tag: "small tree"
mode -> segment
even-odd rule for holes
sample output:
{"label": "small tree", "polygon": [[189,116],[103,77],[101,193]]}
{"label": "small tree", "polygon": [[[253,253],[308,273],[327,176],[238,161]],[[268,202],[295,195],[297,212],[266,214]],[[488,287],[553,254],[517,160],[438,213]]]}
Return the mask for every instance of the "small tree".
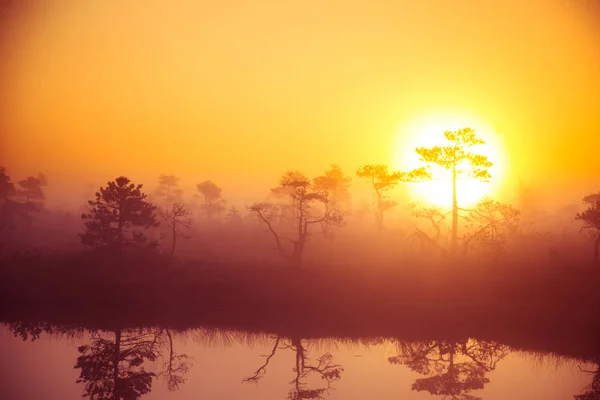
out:
{"label": "small tree", "polygon": [[175,251],[176,243],[178,238],[188,238],[190,237],[184,234],[184,230],[188,229],[192,226],[193,222],[191,218],[191,211],[182,203],[177,202],[172,204],[171,208],[167,211],[160,212],[163,220],[164,220],[166,225],[171,229],[172,237],[172,246],[170,255],[173,256]]}
{"label": "small tree", "polygon": [[[465,128],[455,131],[445,131],[444,136],[451,144],[447,146],[435,146],[431,148],[426,148],[422,147],[415,149],[421,161],[430,164],[435,164],[451,172],[452,188],[452,225],[451,248],[453,254],[456,252],[458,236],[458,225],[459,207],[457,199],[457,179],[475,179],[487,182],[491,177],[488,170],[493,164],[483,155],[468,152],[467,149],[473,146],[486,143],[483,140],[477,137],[474,130],[470,128]],[[432,179],[432,174],[428,173],[427,175],[417,174],[426,179]]]}
{"label": "small tree", "polygon": [[8,175],[5,167],[0,166],[0,204],[3,204],[8,199],[15,195],[16,192],[15,187],[11,180],[10,176]]}
{"label": "small tree", "polygon": [[521,212],[510,205],[485,198],[476,205],[475,209],[469,210],[468,214],[465,218],[472,231],[466,234],[463,241],[462,246],[463,255],[466,255],[470,247],[477,243],[493,253],[500,253],[504,251],[509,233],[518,231]]}
{"label": "small tree", "polygon": [[316,178],[314,182],[315,187],[322,191],[327,192],[330,200],[347,213],[351,196],[349,189],[352,178],[344,175],[342,170],[338,165],[332,164],[330,169],[326,171],[324,175]]}
{"label": "small tree", "polygon": [[418,219],[424,219],[428,221],[430,228],[434,233],[433,237],[427,232],[423,231],[414,225],[415,231],[409,238],[409,242],[419,242],[423,251],[430,252],[432,249],[440,252],[445,255],[447,251],[444,245],[439,243],[443,238],[446,242],[446,236],[442,231],[442,225],[449,213],[447,212],[443,212],[439,207],[425,207],[421,204],[417,202],[411,202],[408,207],[412,216]]}
{"label": "small tree", "polygon": [[[319,225],[322,234],[327,235],[332,227],[342,225],[343,217],[336,205],[335,201],[329,198],[329,194],[314,183],[319,181],[320,177],[311,181],[299,172],[295,171],[284,174],[280,180],[280,187],[289,189],[290,202],[293,212],[291,232],[294,232],[294,239],[285,237],[275,230],[272,223],[273,209],[278,206],[268,203],[256,203],[249,207],[250,211],[256,213],[261,220],[267,225],[277,244],[279,253],[300,265],[305,245],[310,234],[311,227]],[[282,244],[282,240],[292,243],[293,248],[291,254],[285,250]]]}
{"label": "small tree", "polygon": [[196,185],[198,191],[204,199],[204,203],[202,206],[204,209],[207,218],[210,219],[215,212],[219,214],[222,209],[222,189],[210,180],[208,180]]}
{"label": "small tree", "polygon": [[242,217],[238,209],[234,206],[233,206],[228,209],[228,213],[225,217],[225,219],[228,223],[237,225],[242,223]]}
{"label": "small tree", "polygon": [[141,192],[143,185],[134,185],[128,178],[121,176],[108,183],[106,188],[102,187],[95,195],[96,199],[88,202],[90,208],[88,213],[83,213],[82,217],[87,231],[81,235],[82,243],[97,248],[113,248],[120,252],[125,246],[134,245],[157,245],[149,242],[146,236],[139,228],[147,229],[158,225],[156,218],[156,207],[145,200],[147,195]]}
{"label": "small tree", "polygon": [[42,188],[47,185],[47,181],[45,176],[41,173],[36,177],[31,176],[24,180],[18,182],[20,188],[17,192],[19,198],[26,203],[36,205],[39,209],[46,197]]}
{"label": "small tree", "polygon": [[30,213],[36,209],[31,203],[23,203],[16,201],[17,193],[15,186],[12,182],[4,167],[0,166],[0,240],[3,241],[8,233],[16,228],[19,221],[28,221]]}
{"label": "small tree", "polygon": [[223,199],[221,199],[215,204],[214,208],[216,211],[217,215],[217,219],[220,223],[222,220],[222,216],[225,210],[227,210],[226,203],[227,205],[227,200]]}
{"label": "small tree", "polygon": [[404,179],[404,174],[400,172],[389,172],[387,165],[372,165],[370,164],[359,167],[356,173],[358,177],[365,178],[369,180],[375,192],[375,211],[376,227],[379,232],[383,232],[383,226],[384,212],[396,206],[396,202],[388,199],[386,193],[393,188]]}
{"label": "small tree", "polygon": [[269,199],[274,203],[273,207],[269,207],[269,220],[272,221],[277,220],[280,227],[284,227],[289,220],[294,218],[294,211],[295,201],[292,195],[294,191],[293,187],[278,186],[270,189]]}
{"label": "small tree", "polygon": [[158,181],[158,186],[155,192],[156,197],[162,200],[164,208],[167,212],[171,208],[173,204],[182,201],[183,190],[179,186],[179,178],[173,175],[160,175]]}
{"label": "small tree", "polygon": [[589,229],[593,231],[592,235],[595,239],[594,244],[594,262],[598,264],[600,253],[600,192],[588,195],[583,198],[583,202],[589,207],[586,210],[576,215],[575,219],[582,221],[584,225],[580,231]]}

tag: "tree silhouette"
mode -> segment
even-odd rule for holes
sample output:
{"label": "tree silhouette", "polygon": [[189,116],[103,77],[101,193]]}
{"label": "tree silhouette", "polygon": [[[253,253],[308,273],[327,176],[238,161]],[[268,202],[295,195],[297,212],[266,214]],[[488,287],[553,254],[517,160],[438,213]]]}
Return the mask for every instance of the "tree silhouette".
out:
{"label": "tree silhouette", "polygon": [[[322,234],[327,235],[334,226],[340,226],[343,222],[343,217],[334,200],[329,197],[329,192],[320,185],[323,179],[318,177],[311,181],[298,171],[284,173],[280,180],[280,193],[288,193],[290,207],[293,211],[291,228],[290,232],[294,235],[293,239],[282,235],[275,230],[272,223],[273,210],[276,210],[277,206],[270,203],[256,203],[249,207],[250,211],[256,213],[261,220],[265,223],[275,240],[280,254],[285,257],[289,258],[300,265],[305,246],[309,236],[311,227],[319,225]],[[291,254],[285,251],[281,240],[291,243],[293,248]]]}
{"label": "tree silhouette", "polygon": [[224,199],[220,199],[215,205],[215,209],[217,214],[217,219],[220,223],[222,221],[222,217],[223,213],[227,208],[226,206],[227,202],[228,201]]}
{"label": "tree silhouette", "polygon": [[162,200],[164,210],[169,210],[175,202],[181,203],[182,201],[183,190],[179,186],[179,178],[173,175],[160,175],[158,181],[158,186],[154,193],[156,197]]}
{"label": "tree silhouette", "polygon": [[[328,353],[323,354],[312,363],[308,356],[309,351],[301,338],[297,336],[286,338],[278,336],[274,338],[274,344],[269,355],[264,356],[266,361],[256,370],[252,376],[244,378],[242,382],[257,383],[266,375],[268,366],[271,360],[276,354],[277,350],[292,350],[295,355],[295,362],[293,370],[295,374],[293,379],[290,383],[293,387],[288,393],[288,400],[315,399],[324,400],[324,395],[332,388],[332,384],[341,378],[341,373],[343,369],[340,365],[334,364],[332,355]],[[325,386],[314,389],[307,388],[307,380],[312,376],[318,376],[325,382]]]}
{"label": "tree silhouette", "polygon": [[14,184],[11,182],[11,178],[8,175],[5,167],[0,166],[0,201],[4,201],[10,198],[15,195],[16,191]]}
{"label": "tree silhouette", "polygon": [[409,343],[409,342],[398,341],[398,355],[387,359],[392,364],[405,365],[415,372],[429,377],[417,379],[412,386],[412,390],[419,391],[426,391],[434,395],[440,395],[442,400],[475,400],[480,398],[470,395],[470,391],[482,389],[489,380],[484,375],[496,368],[496,364],[508,354],[508,347],[492,342],[472,339],[454,342],[441,340],[435,340]]}
{"label": "tree silhouette", "polygon": [[184,354],[179,354],[174,351],[174,347],[172,335],[169,329],[161,329],[160,333],[163,337],[166,336],[167,342],[163,341],[162,347],[167,347],[168,355],[163,357],[164,361],[164,369],[160,374],[166,379],[168,389],[172,391],[178,389],[180,384],[184,384],[185,380],[184,376],[189,371],[189,367],[188,363],[191,358]]}
{"label": "tree silhouette", "polygon": [[376,227],[378,232],[382,232],[384,227],[383,221],[384,217],[384,212],[392,208],[397,205],[397,203],[388,199],[386,195],[387,192],[392,189],[406,177],[402,172],[389,172],[387,165],[370,165],[364,165],[358,168],[356,173],[358,177],[365,178],[369,180],[375,192],[375,204],[376,212],[375,216],[376,222]]}
{"label": "tree silhouette", "polygon": [[575,219],[582,221],[584,225],[581,230],[591,229],[593,231],[592,235],[595,237],[594,248],[594,262],[598,264],[600,253],[600,192],[588,195],[583,198],[583,202],[589,207],[586,210],[576,215]]}
{"label": "tree silhouette", "polygon": [[277,205],[269,208],[269,220],[272,221],[277,220],[280,227],[284,227],[289,221],[294,219],[295,215],[294,206],[295,208],[295,201],[292,195],[295,189],[293,187],[281,185],[270,189],[270,193],[269,200],[271,200]]}
{"label": "tree silhouette", "polygon": [[144,370],[142,365],[146,359],[153,361],[157,358],[151,341],[142,339],[139,335],[129,335],[120,329],[114,331],[114,340],[105,338],[97,333],[92,333],[92,344],[80,346],[77,350],[81,353],[74,368],[81,370],[77,383],[85,383],[85,389],[83,397],[89,397],[93,400],[134,400],[151,391],[152,381],[156,374]]}
{"label": "tree silhouette", "polygon": [[47,181],[45,176],[40,173],[37,178],[32,176],[18,182],[20,188],[17,192],[18,197],[25,203],[35,205],[36,209],[40,209],[45,199],[45,195],[43,189],[43,187],[47,185]]}
{"label": "tree silhouette", "polygon": [[18,320],[8,324],[9,329],[14,336],[20,338],[24,341],[35,341],[39,339],[42,333],[46,333],[52,335],[61,335],[71,338],[86,331],[84,328],[79,326],[67,326],[69,325],[62,326],[54,325],[48,322],[44,322],[27,320]]}
{"label": "tree silhouette", "polygon": [[466,255],[470,247],[477,244],[496,254],[504,251],[507,239],[509,233],[514,232],[519,228],[520,222],[520,211],[508,204],[498,202],[485,197],[474,209],[471,209],[465,219],[473,230],[465,235],[462,246],[463,255]]}
{"label": "tree silhouette", "polygon": [[[85,384],[83,396],[95,400],[135,400],[150,392],[154,378],[163,377],[169,390],[176,390],[185,380],[184,376],[189,370],[191,358],[184,354],[179,354],[175,351],[173,338],[169,328],[146,328],[102,330],[86,330],[79,326],[55,325],[45,322],[16,321],[9,324],[9,328],[15,337],[21,337],[23,341],[39,339],[42,333],[77,338],[86,331],[89,333],[90,343],[78,347],[79,355],[74,368],[80,370],[80,375],[76,382]],[[144,366],[145,361],[155,361],[159,359],[163,360],[163,368],[158,372],[147,371]]]}
{"label": "tree silhouette", "polygon": [[600,365],[597,365],[595,371],[581,370],[587,373],[593,374],[592,382],[585,388],[585,392],[578,395],[574,395],[574,399],[579,400],[600,400]]}
{"label": "tree silhouette", "polygon": [[237,225],[242,223],[242,217],[238,209],[234,206],[233,206],[228,209],[228,212],[225,218],[226,221],[231,224]]}
{"label": "tree silhouette", "polygon": [[[476,179],[482,181],[488,181],[491,177],[488,169],[494,164],[488,160],[486,156],[469,152],[467,149],[473,146],[484,144],[483,140],[477,137],[473,129],[468,127],[454,131],[444,131],[445,139],[451,143],[447,146],[435,146],[431,148],[420,147],[416,149],[421,161],[430,164],[435,164],[451,172],[452,190],[452,222],[451,251],[455,255],[458,243],[458,225],[459,207],[457,199],[457,183],[458,179]],[[434,179],[429,171],[428,175],[418,174],[419,177],[427,179]]]}
{"label": "tree silhouette", "polygon": [[219,214],[223,207],[222,200],[222,189],[210,180],[208,180],[196,185],[198,191],[204,199],[204,203],[202,206],[205,212],[207,218],[209,219],[213,216],[215,212]]}
{"label": "tree silhouette", "polygon": [[15,219],[16,215],[15,210],[17,207],[17,203],[13,201],[13,197],[16,193],[15,187],[7,173],[5,167],[0,167],[0,238],[4,239],[6,232],[10,229],[15,227]]}
{"label": "tree silhouette", "polygon": [[[151,391],[153,379],[161,375],[165,377],[169,390],[174,390],[186,380],[182,376],[188,372],[187,356],[174,353],[172,336],[168,329],[117,329],[113,331],[114,339],[107,337],[106,332],[92,332],[92,344],[78,347],[80,354],[74,367],[81,370],[77,383],[85,383],[85,389],[83,397],[89,397],[94,400],[134,400]],[[146,371],[143,364],[146,360],[155,362],[159,357],[164,358],[164,371],[157,373]],[[162,354],[165,350],[169,353],[166,357]]]}
{"label": "tree silhouette", "polygon": [[417,202],[411,202],[408,207],[413,217],[420,219],[424,219],[429,222],[430,228],[434,232],[433,237],[428,233],[414,226],[415,231],[409,238],[408,242],[413,243],[418,242],[421,246],[421,251],[430,253],[433,250],[446,254],[446,248],[439,242],[446,238],[442,230],[442,225],[449,213],[443,211],[438,207],[426,207]]}
{"label": "tree silhouette", "polygon": [[139,228],[148,228],[158,226],[156,218],[156,207],[145,200],[147,196],[141,192],[143,185],[134,185],[128,178],[121,176],[108,183],[106,188],[102,187],[96,194],[96,200],[88,202],[90,208],[88,213],[83,213],[81,217],[85,222],[86,232],[81,235],[82,243],[97,248],[112,248],[120,252],[126,246],[156,246],[156,243],[150,242],[146,236]]}
{"label": "tree silhouette", "polygon": [[315,178],[313,183],[316,189],[327,192],[330,200],[334,204],[341,210],[343,209],[345,214],[347,213],[351,196],[349,189],[352,178],[344,175],[342,170],[338,165],[332,164],[329,170],[325,171],[325,175]]}
{"label": "tree silhouette", "polygon": [[193,222],[191,218],[191,211],[182,203],[176,202],[166,211],[161,211],[162,218],[166,225],[170,228],[172,236],[172,246],[170,255],[173,256],[175,251],[177,239],[180,238],[190,238],[184,234],[184,231],[188,229],[192,226]]}
{"label": "tree silhouette", "polygon": [[29,220],[29,216],[31,212],[36,210],[38,208],[32,203],[21,203],[16,200],[17,195],[17,191],[8,174],[7,173],[5,168],[0,166],[0,248],[10,232],[17,228],[19,221],[26,222]]}

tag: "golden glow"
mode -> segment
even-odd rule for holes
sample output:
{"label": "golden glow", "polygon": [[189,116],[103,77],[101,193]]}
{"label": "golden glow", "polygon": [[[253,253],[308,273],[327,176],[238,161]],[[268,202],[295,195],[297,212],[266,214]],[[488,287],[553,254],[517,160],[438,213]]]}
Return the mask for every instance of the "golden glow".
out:
{"label": "golden glow", "polygon": [[[37,2],[23,2],[20,19],[0,27],[0,160],[15,179],[43,172],[49,177],[48,201],[76,198],[64,195],[89,185],[94,188],[121,174],[152,187],[160,174],[178,174],[190,195],[199,181],[210,179],[220,184],[229,195],[250,202],[261,199],[284,171],[295,168],[313,177],[335,162],[352,175],[361,164],[396,164],[415,157],[414,146],[435,144],[447,128],[439,115],[474,117],[459,121],[488,134],[497,170],[490,184],[464,184],[482,189],[460,190],[461,197],[510,194],[509,187],[521,179],[551,193],[547,201],[573,201],[597,186],[600,160],[597,156],[600,127],[600,31],[596,14],[561,0],[440,2],[361,2],[333,1],[277,2],[265,0],[246,2],[182,1],[175,8],[170,1],[122,2],[63,0],[49,7]],[[372,197],[368,185],[355,177],[352,186],[356,203]],[[422,199],[446,199],[442,194],[427,195],[427,186],[405,185]],[[502,129],[501,139],[494,136],[496,124]],[[440,183],[431,186],[446,191]]]}
{"label": "golden glow", "polygon": [[[434,112],[424,115],[405,125],[401,129],[395,168],[406,171],[419,167],[423,165],[414,149],[420,147],[445,146],[449,144],[442,133],[447,130],[455,131],[462,128],[469,127],[475,129],[477,136],[485,141],[485,144],[473,146],[469,151],[487,156],[494,164],[489,170],[493,178],[489,183],[466,178],[459,178],[457,185],[457,197],[459,205],[466,206],[471,206],[487,195],[491,196],[495,195],[505,175],[507,162],[498,133],[489,125],[469,115],[445,111],[447,112]],[[408,185],[414,201],[418,201],[430,205],[450,207],[452,203],[452,189],[451,172],[435,165],[430,165],[434,180],[426,182],[412,183]]]}

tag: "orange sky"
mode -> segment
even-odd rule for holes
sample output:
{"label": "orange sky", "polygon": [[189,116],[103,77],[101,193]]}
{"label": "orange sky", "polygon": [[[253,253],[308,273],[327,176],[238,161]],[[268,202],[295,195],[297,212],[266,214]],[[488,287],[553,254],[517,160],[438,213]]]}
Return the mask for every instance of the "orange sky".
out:
{"label": "orange sky", "polygon": [[361,163],[397,163],[403,138],[419,133],[403,130],[417,118],[437,118],[443,113],[471,114],[500,134],[511,183],[518,177],[564,194],[584,192],[600,189],[600,23],[600,11],[592,0],[422,1],[177,1],[177,8],[169,1],[96,1],[65,0],[19,10],[2,32],[0,72],[0,160],[15,178],[44,171],[54,183],[76,178],[76,184],[101,183],[123,174],[150,185],[161,172],[179,174],[189,186],[209,178],[221,183],[230,196],[262,196],[286,169],[299,169],[312,176],[321,172],[331,163],[338,163],[351,175]]}

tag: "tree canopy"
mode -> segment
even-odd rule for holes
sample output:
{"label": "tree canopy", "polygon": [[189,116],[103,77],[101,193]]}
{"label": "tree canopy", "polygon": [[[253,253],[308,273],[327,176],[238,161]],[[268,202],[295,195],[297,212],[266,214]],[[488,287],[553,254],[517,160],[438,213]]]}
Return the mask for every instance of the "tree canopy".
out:
{"label": "tree canopy", "polygon": [[[444,138],[450,143],[446,146],[435,146],[430,148],[420,147],[416,149],[416,153],[420,156],[420,160],[424,163],[436,165],[452,172],[452,234],[451,243],[452,253],[455,254],[458,244],[458,222],[459,208],[457,200],[457,181],[459,178],[464,179],[475,179],[486,182],[492,178],[489,169],[493,164],[486,156],[468,151],[468,148],[486,143],[478,137],[473,129],[468,127],[454,131],[444,131]],[[431,171],[427,169],[426,173],[416,173],[415,175],[425,179],[433,179]]]}
{"label": "tree canopy", "polygon": [[119,249],[129,245],[147,245],[151,244],[145,234],[140,230],[158,226],[156,218],[156,207],[146,200],[147,195],[141,192],[143,185],[135,185],[127,177],[121,176],[109,182],[106,187],[102,187],[95,195],[95,200],[89,200],[89,213],[83,213],[81,217],[85,222],[86,232],[81,235],[82,243],[97,248],[104,248],[109,247]]}

